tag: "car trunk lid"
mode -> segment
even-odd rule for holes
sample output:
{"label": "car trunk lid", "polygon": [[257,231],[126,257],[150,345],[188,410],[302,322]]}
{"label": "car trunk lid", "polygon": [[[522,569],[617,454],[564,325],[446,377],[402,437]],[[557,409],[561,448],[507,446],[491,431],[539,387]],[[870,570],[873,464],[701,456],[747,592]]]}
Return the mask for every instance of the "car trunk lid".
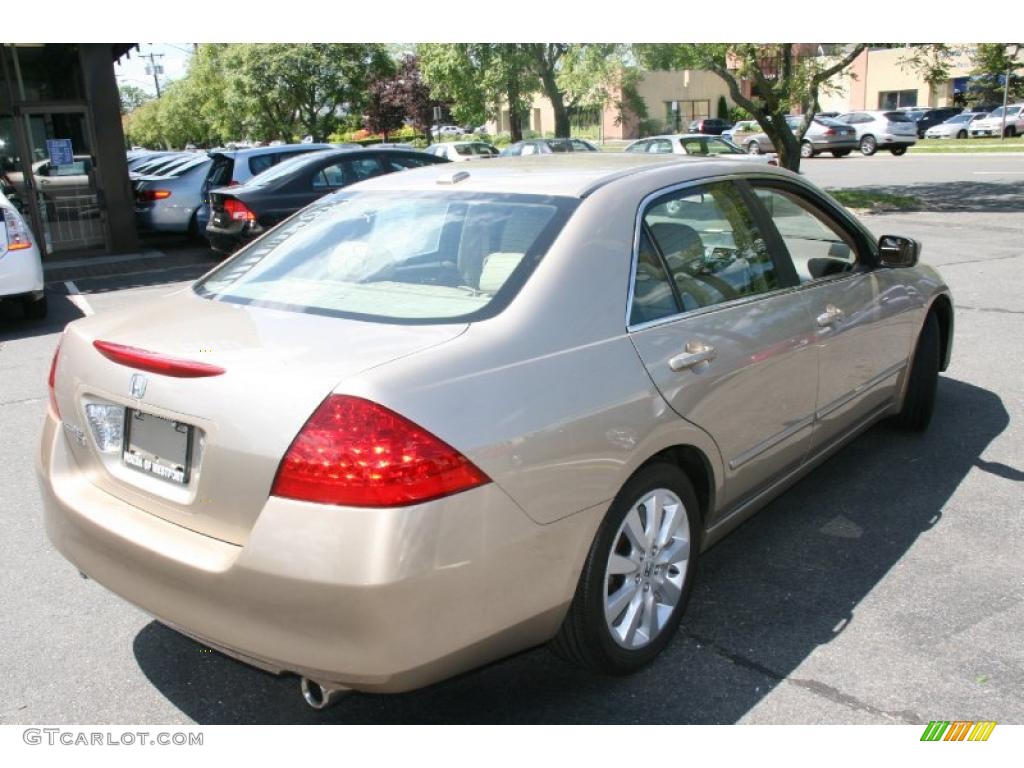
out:
{"label": "car trunk lid", "polygon": [[[306,420],[342,379],[457,337],[466,324],[409,326],[374,323],[212,301],[186,290],[112,315],[96,315],[69,326],[62,348],[56,395],[70,444],[84,474],[97,486],[145,511],[195,531],[242,545],[267,499],[280,459]],[[115,415],[126,409],[127,445],[139,440],[126,463],[122,446],[101,452],[97,429],[88,418],[98,405]],[[188,377],[172,367],[170,374],[154,372],[143,353],[155,354],[160,363],[204,365],[224,372]],[[183,447],[184,473],[175,480],[155,457],[161,451],[172,454],[180,448],[167,446],[169,441]],[[152,449],[151,468],[141,466]],[[118,358],[122,346],[134,351]]]}

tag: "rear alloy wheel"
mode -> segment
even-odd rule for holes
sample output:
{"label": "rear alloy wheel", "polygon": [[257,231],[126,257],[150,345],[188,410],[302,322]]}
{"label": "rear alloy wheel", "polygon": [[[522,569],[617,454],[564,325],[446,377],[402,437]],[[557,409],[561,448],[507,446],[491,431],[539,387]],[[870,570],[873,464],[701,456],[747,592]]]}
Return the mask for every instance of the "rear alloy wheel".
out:
{"label": "rear alloy wheel", "polygon": [[750,141],[747,145],[747,153],[749,154],[756,155],[761,154],[761,147],[757,141]]}
{"label": "rear alloy wheel", "polygon": [[969,136],[968,135],[966,130],[960,130],[957,134],[956,138],[959,139],[965,139]]}
{"label": "rear alloy wheel", "polygon": [[898,147],[894,147],[890,148],[890,152],[895,156],[900,156],[904,155],[907,151],[907,146],[900,146]]}
{"label": "rear alloy wheel", "polygon": [[862,154],[866,156],[873,156],[877,150],[877,143],[875,138],[870,135],[865,135],[860,141],[859,148]]}
{"label": "rear alloy wheel", "polygon": [[815,154],[812,144],[808,141],[804,140],[801,144],[800,149],[800,156],[805,159],[809,158],[813,158]]}
{"label": "rear alloy wheel", "polygon": [[586,561],[570,609],[552,645],[554,651],[566,659],[599,672],[626,675],[648,664],[669,643],[681,620],[691,588],[697,553],[698,507],[693,487],[684,473],[674,464],[658,462],[642,468],[627,482],[614,501],[597,534]]}

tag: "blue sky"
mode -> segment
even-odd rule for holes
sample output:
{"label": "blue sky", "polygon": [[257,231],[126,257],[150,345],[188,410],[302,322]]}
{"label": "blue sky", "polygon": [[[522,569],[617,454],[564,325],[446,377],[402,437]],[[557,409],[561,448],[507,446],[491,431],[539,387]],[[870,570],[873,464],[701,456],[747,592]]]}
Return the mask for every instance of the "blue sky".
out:
{"label": "blue sky", "polygon": [[160,78],[161,87],[174,80],[179,79],[185,75],[187,64],[192,52],[192,43],[139,43],[139,50],[133,50],[128,58],[124,58],[114,67],[119,85],[133,85],[141,88],[155,96],[153,76],[145,72],[150,60],[141,55],[152,53],[157,55],[163,54],[162,58],[156,59],[157,64],[164,66],[164,73]]}

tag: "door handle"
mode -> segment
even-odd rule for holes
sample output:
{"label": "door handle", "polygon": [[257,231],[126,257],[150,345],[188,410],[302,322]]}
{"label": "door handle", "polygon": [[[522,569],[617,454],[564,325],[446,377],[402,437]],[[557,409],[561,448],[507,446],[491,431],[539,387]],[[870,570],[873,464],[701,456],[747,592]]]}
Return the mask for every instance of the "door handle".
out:
{"label": "door handle", "polygon": [[668,362],[670,368],[674,371],[681,371],[715,359],[717,354],[714,347],[699,341],[692,341],[687,343],[683,354],[671,358]]}
{"label": "door handle", "polygon": [[844,316],[844,312],[839,308],[833,305],[829,304],[826,308],[825,312],[817,316],[816,322],[819,327],[829,327],[838,323]]}

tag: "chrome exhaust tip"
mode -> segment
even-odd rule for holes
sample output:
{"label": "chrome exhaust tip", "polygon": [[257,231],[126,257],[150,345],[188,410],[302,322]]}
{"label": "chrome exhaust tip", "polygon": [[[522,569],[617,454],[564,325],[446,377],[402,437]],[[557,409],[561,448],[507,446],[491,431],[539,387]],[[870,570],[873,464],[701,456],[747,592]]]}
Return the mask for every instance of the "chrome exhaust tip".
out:
{"label": "chrome exhaust tip", "polygon": [[343,688],[332,688],[302,676],[300,685],[303,698],[308,705],[314,709],[319,710],[325,709],[336,703],[342,694],[349,689]]}

